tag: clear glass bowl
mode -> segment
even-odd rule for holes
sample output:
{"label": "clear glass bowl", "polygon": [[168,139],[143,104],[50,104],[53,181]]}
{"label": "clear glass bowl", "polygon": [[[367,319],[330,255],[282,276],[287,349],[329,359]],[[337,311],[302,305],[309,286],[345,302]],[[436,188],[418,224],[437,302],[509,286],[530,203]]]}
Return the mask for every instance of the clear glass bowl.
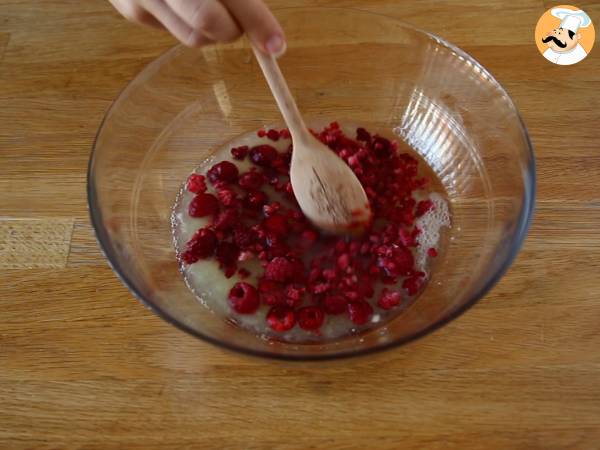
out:
{"label": "clear glass bowl", "polygon": [[327,359],[368,353],[404,344],[432,331],[454,319],[480,299],[499,280],[514,259],[526,235],[534,206],[535,176],[533,147],[516,107],[500,84],[469,55],[439,38],[388,17],[355,10],[332,8],[290,8],[276,11],[289,37],[289,52],[279,61],[302,111],[308,120],[340,120],[395,132],[425,158],[444,184],[451,204],[453,224],[446,249],[424,293],[411,307],[385,326],[361,335],[323,344],[298,345],[263,340],[216,317],[191,294],[179,272],[172,241],[170,223],[171,209],[183,181],[200,162],[232,138],[265,125],[281,123],[280,115],[246,41],[195,50],[176,46],[151,63],[127,86],[109,110],[99,130],[89,164],[88,191],[91,219],[101,246],[112,267],[131,291],[148,307],[169,322],[203,340],[248,354],[292,360]]}

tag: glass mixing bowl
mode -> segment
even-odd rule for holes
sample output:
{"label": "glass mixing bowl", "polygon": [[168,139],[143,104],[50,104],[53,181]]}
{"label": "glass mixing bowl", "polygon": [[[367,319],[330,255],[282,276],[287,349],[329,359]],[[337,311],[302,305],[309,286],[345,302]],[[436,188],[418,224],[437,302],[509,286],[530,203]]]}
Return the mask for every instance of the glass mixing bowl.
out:
{"label": "glass mixing bowl", "polygon": [[171,209],[182,183],[196,166],[230,139],[265,125],[281,124],[280,115],[247,42],[243,41],[193,50],[178,45],[150,64],[125,88],[106,115],[98,133],[89,164],[88,190],[91,219],[101,246],[112,267],[135,296],[165,320],[203,340],[248,354],[292,360],[324,359],[363,354],[404,344],[435,330],[461,314],[486,294],[508,269],[525,238],[534,205],[535,175],[533,147],[516,107],[500,84],[472,57],[444,40],[388,17],[355,10],[332,8],[290,8],[276,11],[289,39],[289,51],[279,62],[302,112],[309,121],[337,120],[395,133],[413,147],[434,169],[446,189],[453,215],[448,243],[422,296],[403,313],[382,327],[364,334],[322,344],[289,344],[261,339],[220,319],[200,303],[188,289],[177,267],[170,226]]}

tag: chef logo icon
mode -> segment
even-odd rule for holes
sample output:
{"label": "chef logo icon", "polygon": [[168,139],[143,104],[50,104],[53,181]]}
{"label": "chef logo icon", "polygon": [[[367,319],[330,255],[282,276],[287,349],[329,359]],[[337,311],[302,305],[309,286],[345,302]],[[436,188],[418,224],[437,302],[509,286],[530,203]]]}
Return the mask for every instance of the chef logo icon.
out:
{"label": "chef logo icon", "polygon": [[535,38],[538,49],[547,60],[557,65],[570,65],[575,64],[585,59],[593,47],[595,36],[595,31],[590,17],[583,11],[576,7],[568,5],[562,5],[546,11],[538,21],[535,32]]}

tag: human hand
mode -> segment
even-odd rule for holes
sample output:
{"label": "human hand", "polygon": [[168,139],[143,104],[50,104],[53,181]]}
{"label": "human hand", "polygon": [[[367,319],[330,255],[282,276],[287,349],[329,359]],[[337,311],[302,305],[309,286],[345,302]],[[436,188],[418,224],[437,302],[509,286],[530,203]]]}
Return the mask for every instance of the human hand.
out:
{"label": "human hand", "polygon": [[266,53],[278,56],[285,52],[286,44],[283,31],[278,22],[262,0],[109,0],[116,9],[130,21],[166,29],[185,45],[192,47],[197,47],[219,41],[228,42],[236,40],[244,31],[255,45]]}

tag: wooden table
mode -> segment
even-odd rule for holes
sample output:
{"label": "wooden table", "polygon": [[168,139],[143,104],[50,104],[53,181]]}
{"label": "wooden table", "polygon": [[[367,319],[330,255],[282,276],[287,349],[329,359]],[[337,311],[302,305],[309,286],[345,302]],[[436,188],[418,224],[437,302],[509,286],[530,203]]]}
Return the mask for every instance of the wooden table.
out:
{"label": "wooden table", "polygon": [[[374,357],[329,365],[304,364],[284,365],[230,354],[183,334],[142,307],[113,274],[97,247],[88,219],[85,193],[86,167],[93,138],[105,111],[128,79],[174,42],[170,37],[125,23],[102,0],[0,0],[0,375],[0,449],[99,449],[262,448],[513,449],[600,449],[600,43],[579,66],[555,67],[539,56],[532,39],[538,16],[555,3],[540,0],[368,1],[272,0],[272,7],[295,4],[336,4],[383,12],[439,34],[470,52],[505,85],[519,106],[536,147],[538,167],[538,206],[532,229],[518,260],[491,293],[467,314],[436,333],[409,346]],[[578,1],[600,28],[600,4],[594,0]]]}

